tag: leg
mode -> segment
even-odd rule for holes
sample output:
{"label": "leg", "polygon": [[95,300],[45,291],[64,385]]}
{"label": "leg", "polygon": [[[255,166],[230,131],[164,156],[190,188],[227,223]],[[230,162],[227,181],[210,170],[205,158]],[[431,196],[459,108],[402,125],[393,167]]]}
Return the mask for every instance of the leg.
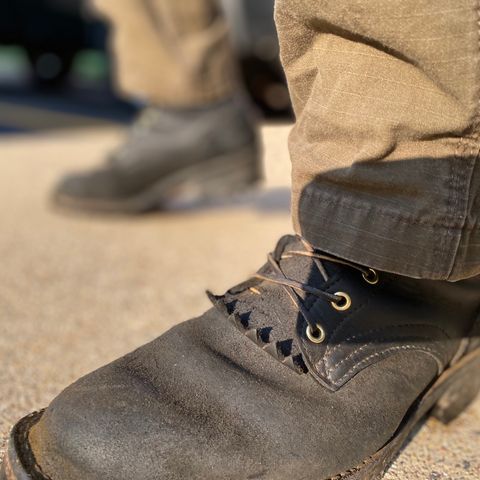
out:
{"label": "leg", "polygon": [[363,2],[348,8],[336,1],[277,0],[277,22],[283,59],[297,119],[290,141],[293,170],[293,217],[296,230],[317,246],[333,254],[388,271],[418,277],[455,280],[480,273],[478,206],[480,179],[477,163],[479,124],[479,33],[477,3],[470,0],[452,1],[390,2],[386,0]]}
{"label": "leg", "polygon": [[86,172],[75,172],[62,179],[53,196],[55,204],[65,208],[92,212],[136,214],[151,210],[166,209],[175,204],[207,199],[241,190],[256,184],[261,176],[260,155],[256,140],[256,126],[245,100],[237,93],[240,88],[235,76],[235,60],[228,41],[226,23],[215,0],[97,0],[96,5],[112,22],[119,85],[124,93],[147,100],[147,106],[132,127],[125,142],[109,156],[105,164]]}
{"label": "leg", "polygon": [[230,98],[238,88],[236,76],[236,66],[228,39],[228,28],[216,0],[185,0],[181,1],[169,0],[94,0],[94,5],[110,20],[112,27],[112,44],[115,56],[117,71],[116,77],[120,88],[126,95],[143,99],[151,103],[175,108],[201,106]]}

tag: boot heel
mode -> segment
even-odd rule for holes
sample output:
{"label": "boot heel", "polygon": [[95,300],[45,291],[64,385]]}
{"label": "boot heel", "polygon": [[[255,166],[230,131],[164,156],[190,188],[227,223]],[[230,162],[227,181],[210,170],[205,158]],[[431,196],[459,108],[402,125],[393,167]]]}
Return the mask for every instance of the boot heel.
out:
{"label": "boot heel", "polygon": [[451,381],[432,411],[432,415],[442,423],[447,424],[451,422],[459,416],[475,399],[480,392],[480,361],[478,357],[472,362],[463,368]]}

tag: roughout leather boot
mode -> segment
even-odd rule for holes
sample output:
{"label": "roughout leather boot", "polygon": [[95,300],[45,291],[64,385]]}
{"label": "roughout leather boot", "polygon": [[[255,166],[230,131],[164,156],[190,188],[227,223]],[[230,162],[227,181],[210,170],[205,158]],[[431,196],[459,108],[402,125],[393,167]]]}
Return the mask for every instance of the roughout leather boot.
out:
{"label": "roughout leather boot", "polygon": [[111,154],[106,164],[92,171],[71,174],[65,177],[54,190],[53,200],[56,205],[81,210],[104,212],[135,213],[167,208],[174,202],[198,201],[242,190],[261,179],[261,164],[254,122],[247,111],[247,107],[235,99],[208,107],[190,110],[170,110],[151,107],[145,109],[132,128],[125,144]]}
{"label": "roughout leather boot", "polygon": [[328,479],[379,480],[412,430],[429,411],[446,423],[455,417],[472,401],[480,388],[480,352],[478,312],[480,305],[480,277],[453,283],[415,279],[379,272],[321,253],[296,236],[283,237],[267,263],[253,278],[219,296],[209,295],[216,306],[199,318],[178,325],[154,341],[83,378],[66,389],[45,410],[26,417],[13,428],[1,480],[185,480],[324,480]]}

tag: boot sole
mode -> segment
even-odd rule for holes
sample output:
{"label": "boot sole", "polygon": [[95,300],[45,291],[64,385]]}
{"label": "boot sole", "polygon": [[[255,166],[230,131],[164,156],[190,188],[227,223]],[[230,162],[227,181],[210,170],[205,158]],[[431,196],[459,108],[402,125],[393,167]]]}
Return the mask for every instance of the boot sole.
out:
{"label": "boot sole", "polygon": [[54,193],[52,200],[54,206],[64,209],[88,212],[128,214],[141,214],[149,211],[166,209],[176,202],[198,203],[207,202],[211,199],[226,196],[243,190],[258,183],[262,178],[260,161],[256,149],[248,147],[237,152],[215,157],[206,161],[184,167],[163,177],[143,191],[130,197],[112,200],[100,199],[80,198],[59,193]]}
{"label": "boot sole", "polygon": [[[380,480],[388,468],[394,461],[413,430],[429,413],[443,423],[449,423],[464,411],[473,401],[480,391],[480,348],[466,356],[459,362],[444,372],[418,400],[412,406],[395,434],[385,446],[376,453],[364,460],[362,464],[347,471],[326,479],[318,480]],[[0,474],[0,480],[52,480],[43,474],[41,468],[36,462],[28,441],[29,430],[41,419],[43,411],[31,414],[19,421],[12,430],[7,449]]]}

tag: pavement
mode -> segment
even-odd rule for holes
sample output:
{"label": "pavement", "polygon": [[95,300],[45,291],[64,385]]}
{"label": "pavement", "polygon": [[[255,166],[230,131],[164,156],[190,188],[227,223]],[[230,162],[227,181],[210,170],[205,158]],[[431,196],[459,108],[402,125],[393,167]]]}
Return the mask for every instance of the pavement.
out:
{"label": "pavement", "polygon": [[[157,336],[176,323],[203,312],[209,305],[204,293],[206,287],[220,293],[255,271],[280,235],[291,231],[289,212],[289,167],[287,147],[288,125],[271,125],[263,128],[267,180],[264,188],[207,208],[148,215],[133,219],[123,217],[109,218],[70,215],[51,209],[47,196],[58,177],[67,170],[86,167],[97,162],[121,137],[121,127],[102,123],[80,128],[74,125],[66,129],[0,137],[0,448],[1,455],[10,426],[19,417],[44,406],[70,382]],[[386,480],[480,480],[480,399],[447,428],[434,420],[427,421],[403,451],[387,474]]]}

